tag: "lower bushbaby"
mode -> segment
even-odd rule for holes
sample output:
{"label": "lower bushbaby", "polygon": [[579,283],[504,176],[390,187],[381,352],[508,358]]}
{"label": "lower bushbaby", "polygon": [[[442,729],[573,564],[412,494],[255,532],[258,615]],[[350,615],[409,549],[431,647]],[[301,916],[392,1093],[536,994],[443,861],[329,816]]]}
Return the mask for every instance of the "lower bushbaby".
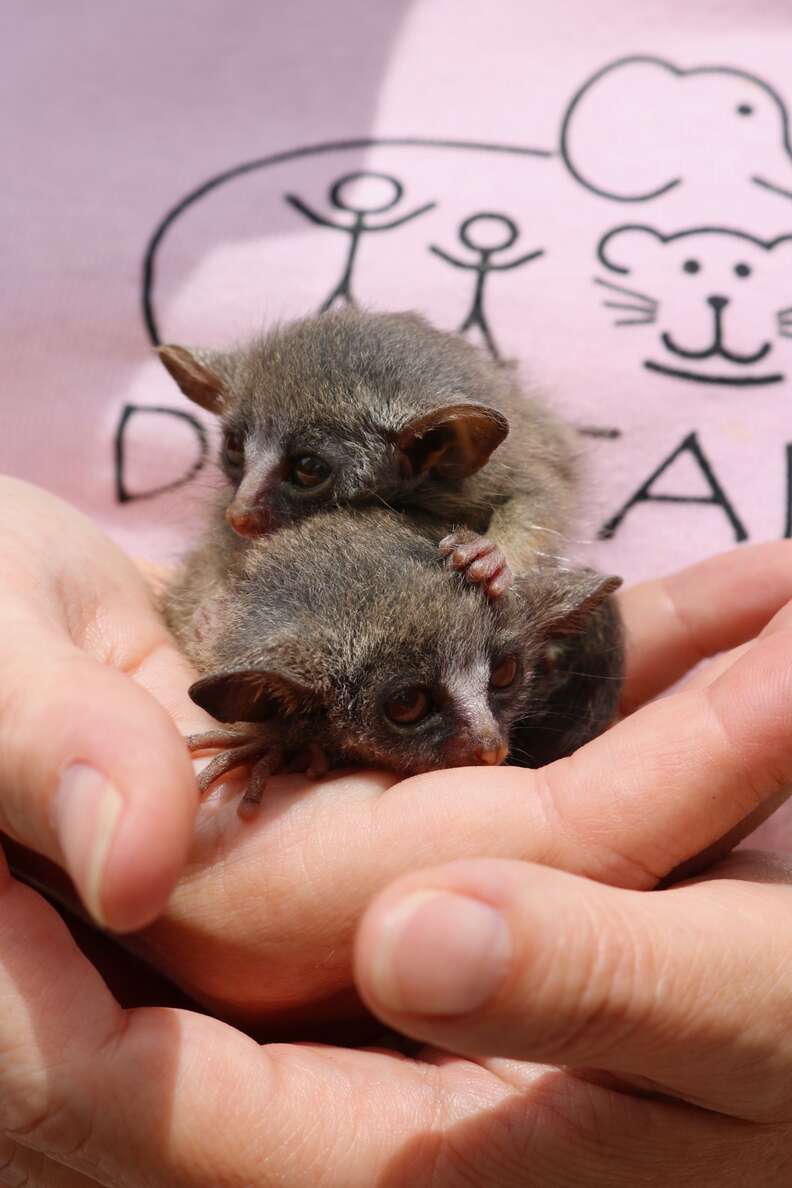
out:
{"label": "lower bushbaby", "polygon": [[442,552],[405,517],[386,508],[330,509],[253,542],[230,561],[209,544],[191,554],[166,598],[165,615],[177,639],[203,676],[190,688],[190,696],[220,722],[234,725],[189,738],[190,750],[221,750],[198,779],[202,791],[234,768],[252,768],[243,806],[257,805],[271,774],[299,769],[317,777],[333,766],[355,764],[384,767],[408,775],[439,768],[504,762],[515,739],[512,761],[533,767],[568,753],[611,723],[618,702],[623,660],[621,621],[611,595],[621,581],[589,570],[536,566],[494,600],[444,562]]}

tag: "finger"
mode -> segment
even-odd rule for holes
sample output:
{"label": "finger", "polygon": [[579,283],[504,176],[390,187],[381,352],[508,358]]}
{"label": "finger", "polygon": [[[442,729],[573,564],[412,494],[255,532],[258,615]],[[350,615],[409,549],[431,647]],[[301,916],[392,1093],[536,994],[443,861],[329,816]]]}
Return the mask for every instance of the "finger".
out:
{"label": "finger", "polygon": [[759,1121],[788,1121],[792,1116],[792,1045],[787,1028],[792,999],[792,886],[761,886],[723,879],[648,895],[601,886],[568,874],[526,864],[483,860],[452,864],[408,877],[380,896],[363,919],[357,942],[357,974],[366,1001],[385,1022],[413,1036],[470,1055],[489,1055],[599,1069],[721,1112]]}
{"label": "finger", "polygon": [[627,628],[627,675],[622,701],[623,713],[628,713],[674,683],[701,660],[736,646],[755,636],[781,607],[792,598],[792,541],[779,541],[744,547],[705,560],[662,579],[642,583],[618,595]]}
{"label": "finger", "polygon": [[[431,1064],[384,1053],[282,1045],[262,1048],[224,1024],[188,1012],[156,1010],[121,1012],[47,905],[26,888],[5,885],[0,894],[0,1130],[35,1156],[42,1155],[110,1188],[206,1188],[206,1184],[292,1188],[318,1183],[355,1188],[432,1188],[545,1188],[548,1183],[573,1184],[578,1188],[668,1188],[668,1150],[674,1150],[674,1188],[723,1188],[756,1173],[763,1188],[781,1188],[788,1168],[779,1158],[782,1135],[770,1126],[754,1131],[730,1120],[664,1103],[637,1099],[553,1070],[510,1067],[500,1076],[479,1066],[437,1057]],[[42,967],[58,976],[41,978]]]}
{"label": "finger", "polygon": [[[780,826],[782,818],[777,815],[777,811],[789,799],[790,791],[788,784],[782,783],[775,794],[757,804],[755,808],[718,840],[693,857],[685,861],[669,873],[667,881],[673,883],[692,876],[706,869],[732,851],[743,839],[752,835],[767,820],[775,815],[775,822]],[[744,644],[721,655],[695,672],[685,687],[690,690],[705,689],[714,683],[743,657],[753,645]],[[792,603],[787,603],[761,630],[760,637],[764,638],[779,635],[779,646],[784,647],[788,645],[783,633],[788,636],[792,622]],[[764,836],[771,846],[785,847],[782,843],[783,834],[774,825]]]}
{"label": "finger", "polygon": [[[0,485],[8,520],[0,543],[4,569],[0,613],[4,626],[0,647],[0,830],[67,868],[87,908],[98,921],[120,931],[141,927],[161,910],[185,859],[197,805],[194,775],[183,742],[166,711],[132,676],[144,668],[157,666],[168,647],[168,636],[134,567],[90,523],[39,492],[31,501],[23,484]],[[26,526],[36,547],[21,547]],[[9,523],[20,536],[9,537]]]}
{"label": "finger", "polygon": [[602,825],[610,798],[610,845],[652,871],[665,874],[732,831],[735,842],[788,796],[792,773],[792,632],[784,631],[760,639],[709,686],[685,690],[648,705],[566,761],[544,770],[553,792],[553,806],[564,821],[572,821],[589,835]]}
{"label": "finger", "polygon": [[[723,673],[737,662],[753,645],[752,640],[722,653],[693,673],[686,684],[686,688],[701,688],[709,686]],[[792,630],[792,600],[782,606],[764,625],[758,634],[761,639]]]}
{"label": "finger", "polygon": [[53,633],[18,615],[12,635],[0,641],[0,665],[5,677],[0,701],[0,830],[65,866],[75,882],[85,906],[99,922],[119,930],[135,929],[150,921],[162,907],[185,860],[197,802],[193,772],[184,745],[167,714],[144,689],[122,673],[96,662]]}

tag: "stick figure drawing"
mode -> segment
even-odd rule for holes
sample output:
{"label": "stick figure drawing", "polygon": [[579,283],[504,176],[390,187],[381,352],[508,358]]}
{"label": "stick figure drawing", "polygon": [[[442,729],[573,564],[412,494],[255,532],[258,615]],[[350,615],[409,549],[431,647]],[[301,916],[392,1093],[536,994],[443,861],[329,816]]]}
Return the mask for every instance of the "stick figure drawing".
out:
{"label": "stick figure drawing", "polygon": [[[461,260],[435,245],[430,245],[430,250],[436,255],[455,267],[476,272],[476,278],[470,310],[458,329],[459,333],[464,333],[473,326],[478,327],[493,358],[501,359],[486,316],[484,302],[486,281],[490,273],[514,269],[544,255],[544,249],[532,251],[510,261],[499,263],[492,262],[493,256],[509,249],[518,238],[519,230],[515,222],[506,215],[490,212],[480,212],[469,217],[460,224],[458,235],[460,242],[478,257],[475,261]],[[494,229],[490,236],[485,229],[487,225]]]}
{"label": "stick figure drawing", "polygon": [[[353,216],[351,223],[335,221],[315,211],[294,194],[286,194],[285,200],[314,224],[344,232],[349,238],[347,256],[340,279],[320,307],[321,312],[328,310],[337,302],[356,305],[352,289],[353,272],[361,239],[364,234],[391,230],[429,211],[437,204],[429,202],[399,217],[383,223],[370,223],[367,217],[391,210],[400,203],[405,189],[398,179],[390,175],[368,171],[358,171],[338,178],[332,185],[328,193],[329,203],[338,210]],[[388,195],[384,201],[365,203],[347,196],[357,183],[379,181],[386,184]]]}

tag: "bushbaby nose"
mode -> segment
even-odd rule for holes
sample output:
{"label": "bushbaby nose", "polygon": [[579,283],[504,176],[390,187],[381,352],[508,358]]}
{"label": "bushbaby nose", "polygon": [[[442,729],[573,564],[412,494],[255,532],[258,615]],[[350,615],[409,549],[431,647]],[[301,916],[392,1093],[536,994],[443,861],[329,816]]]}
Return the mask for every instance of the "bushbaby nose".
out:
{"label": "bushbaby nose", "polygon": [[729,303],[730,299],[724,295],[710,295],[707,299],[708,304],[716,311],[722,311]]}
{"label": "bushbaby nose", "polygon": [[501,764],[508,755],[508,747],[502,740],[488,739],[483,741],[475,748],[474,752],[477,762],[481,764],[493,766]]}
{"label": "bushbaby nose", "polygon": [[235,500],[226,511],[226,519],[235,532],[239,535],[246,538],[252,538],[266,533],[269,526],[269,516],[263,515],[260,509],[252,509],[244,504],[238,507]]}

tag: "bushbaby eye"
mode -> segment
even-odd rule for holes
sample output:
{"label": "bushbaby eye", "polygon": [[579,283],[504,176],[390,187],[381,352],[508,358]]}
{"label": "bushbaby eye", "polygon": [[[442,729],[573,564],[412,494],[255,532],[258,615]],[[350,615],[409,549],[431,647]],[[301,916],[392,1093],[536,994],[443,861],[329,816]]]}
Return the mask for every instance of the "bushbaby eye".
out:
{"label": "bushbaby eye", "polygon": [[518,664],[516,656],[508,656],[497,663],[492,669],[490,675],[490,687],[497,689],[505,689],[511,686],[514,682],[516,678],[518,670]]}
{"label": "bushbaby eye", "polygon": [[244,442],[243,435],[239,432],[232,430],[227,430],[224,435],[222,450],[223,459],[228,466],[232,469],[242,468],[244,462]]}
{"label": "bushbaby eye", "polygon": [[431,700],[428,692],[424,687],[414,686],[405,688],[386,701],[384,705],[385,715],[394,723],[400,725],[413,725],[423,720],[427,715],[431,707]]}
{"label": "bushbaby eye", "polygon": [[700,262],[697,260],[692,258],[685,261],[683,265],[683,268],[686,273],[693,274],[698,273],[701,268]]}
{"label": "bushbaby eye", "polygon": [[752,270],[746,263],[738,263],[733,269],[737,277],[744,278],[750,275]]}
{"label": "bushbaby eye", "polygon": [[331,468],[324,460],[314,455],[305,455],[295,457],[290,460],[289,477],[291,482],[296,486],[306,490],[316,489],[328,480],[331,474]]}

